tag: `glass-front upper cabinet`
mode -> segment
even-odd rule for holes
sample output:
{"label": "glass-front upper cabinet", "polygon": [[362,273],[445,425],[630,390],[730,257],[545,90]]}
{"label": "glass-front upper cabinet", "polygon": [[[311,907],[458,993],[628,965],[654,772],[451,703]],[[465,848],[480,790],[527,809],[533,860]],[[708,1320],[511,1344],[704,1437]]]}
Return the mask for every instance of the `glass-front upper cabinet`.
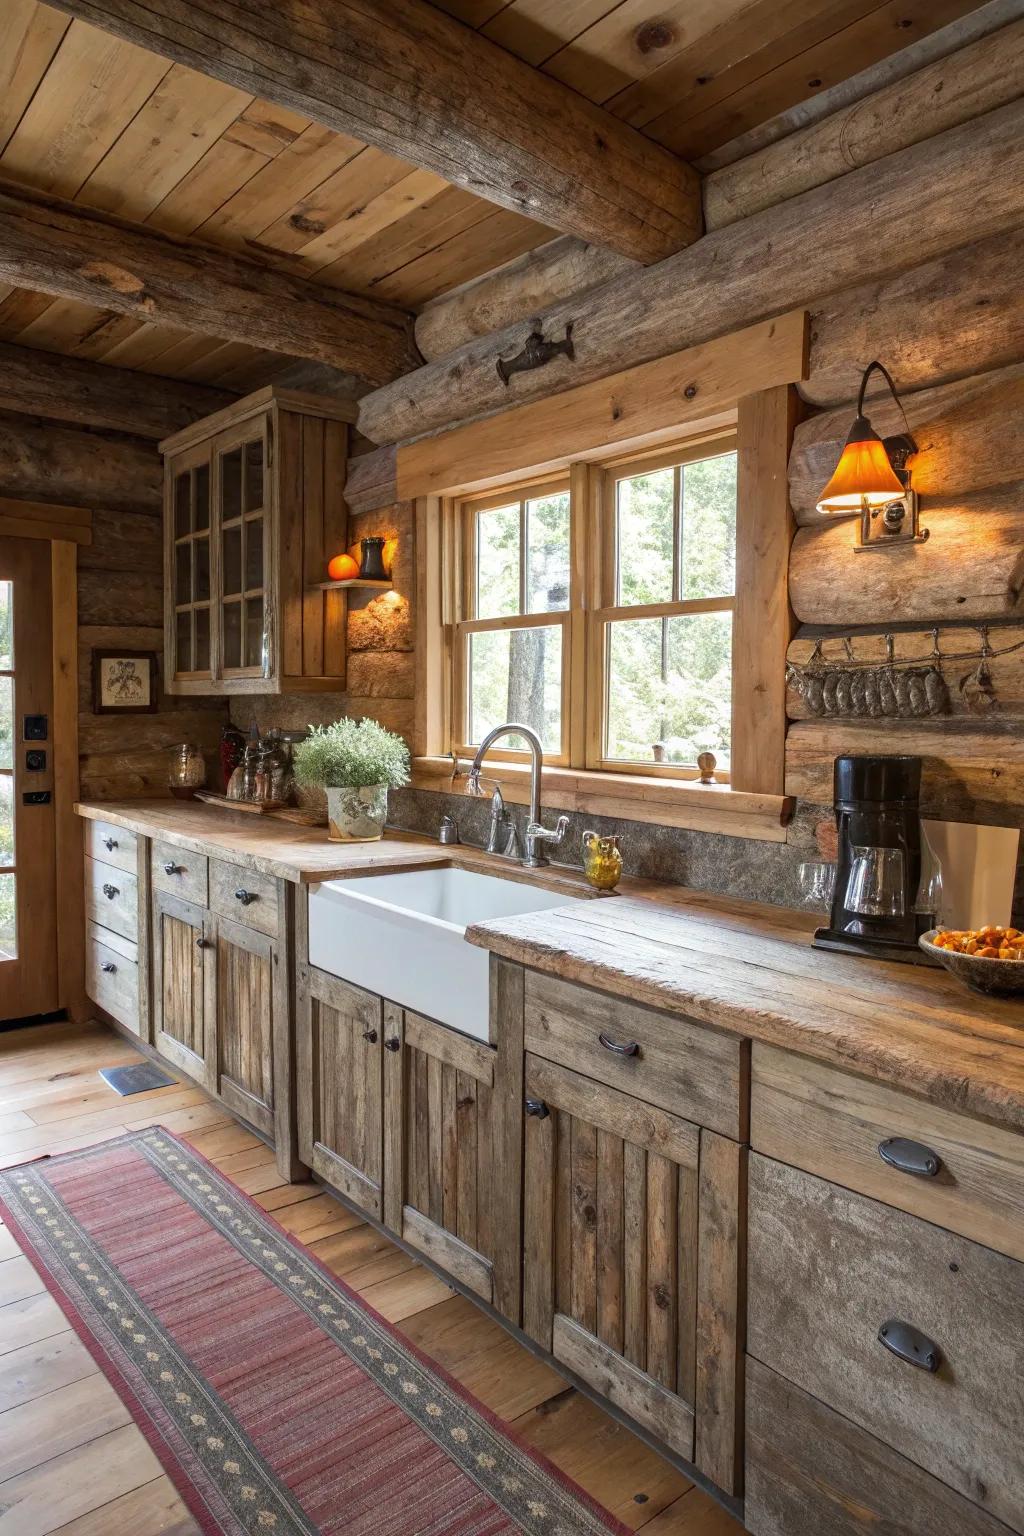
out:
{"label": "glass-front upper cabinet", "polygon": [[168,692],[183,694],[223,694],[345,687],[344,592],[323,590],[328,559],[347,548],[347,521],[344,499],[348,428],[355,411],[348,403],[302,395],[270,386],[165,441],[165,649]]}

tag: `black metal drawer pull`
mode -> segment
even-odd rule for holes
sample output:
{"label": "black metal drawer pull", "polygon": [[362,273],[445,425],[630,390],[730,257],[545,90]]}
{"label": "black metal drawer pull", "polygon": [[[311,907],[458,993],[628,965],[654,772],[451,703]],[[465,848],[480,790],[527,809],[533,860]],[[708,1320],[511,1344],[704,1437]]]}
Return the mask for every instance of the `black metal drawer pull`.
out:
{"label": "black metal drawer pull", "polygon": [[109,883],[105,883],[102,888],[104,894],[108,900],[113,900],[119,893],[118,888]]}
{"label": "black metal drawer pull", "polygon": [[400,1048],[401,1041],[396,1037],[390,1037],[383,1042],[386,1049],[392,1052],[397,1052]]}
{"label": "black metal drawer pull", "polygon": [[935,1343],[912,1325],[898,1319],[888,1319],[879,1327],[878,1338],[886,1349],[903,1361],[932,1373],[938,1370],[942,1360],[941,1352]]}
{"label": "black metal drawer pull", "polygon": [[894,1137],[886,1139],[879,1143],[878,1152],[883,1161],[899,1171],[921,1177],[933,1178],[937,1176],[942,1166],[942,1159],[932,1150],[923,1144],[904,1138]]}
{"label": "black metal drawer pull", "polygon": [[369,1043],[376,1044],[378,1037],[377,1029],[371,1029],[363,1032],[363,1038]]}
{"label": "black metal drawer pull", "polygon": [[115,973],[117,969],[116,964],[110,961],[101,963],[101,968],[102,972],[111,974]]}
{"label": "black metal drawer pull", "polygon": [[243,906],[247,906],[258,899],[257,894],[242,888],[238,888],[234,893],[235,897]]}
{"label": "black metal drawer pull", "polygon": [[540,1119],[547,1118],[550,1113],[548,1106],[541,1100],[530,1098],[525,1099],[525,1106],[526,1114]]}
{"label": "black metal drawer pull", "polygon": [[640,1044],[634,1040],[623,1044],[612,1040],[603,1032],[599,1034],[599,1043],[607,1050],[617,1055],[626,1057],[639,1058],[641,1054]]}
{"label": "black metal drawer pull", "polygon": [[200,935],[195,941],[196,948],[200,950],[204,950],[209,947],[209,941]]}
{"label": "black metal drawer pull", "polygon": [[109,853],[118,847],[117,840],[107,837],[104,841],[104,845]]}
{"label": "black metal drawer pull", "polygon": [[169,861],[164,864],[164,871],[169,877],[177,874],[184,873],[184,867],[176,864],[172,861]]}

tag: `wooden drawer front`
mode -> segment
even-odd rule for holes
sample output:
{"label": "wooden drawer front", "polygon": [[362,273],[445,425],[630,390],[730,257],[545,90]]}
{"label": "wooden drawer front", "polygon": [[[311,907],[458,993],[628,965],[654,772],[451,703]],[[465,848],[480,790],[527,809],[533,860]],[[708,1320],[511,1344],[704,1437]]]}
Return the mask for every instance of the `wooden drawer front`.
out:
{"label": "wooden drawer front", "polygon": [[[774,1048],[754,1044],[752,1062],[751,1144],[765,1155],[812,1172],[1024,1260],[1024,1136],[927,1103],[889,1088]],[[929,1177],[902,1171],[883,1160],[878,1147],[895,1139],[908,1140],[935,1154],[938,1172]]]}
{"label": "wooden drawer front", "polygon": [[300,1011],[300,1059],[298,1077],[301,1152],[304,1161],[355,1203],[379,1219],[382,1215],[383,1127],[382,1095],[383,1091],[383,1004],[380,998],[316,970],[310,970],[309,997]]}
{"label": "wooden drawer front", "polygon": [[85,862],[86,914],[89,920],[135,942],[138,936],[138,884],[136,875],[95,861],[87,856]]}
{"label": "wooden drawer front", "polygon": [[242,923],[271,937],[277,937],[279,928],[278,911],[278,883],[276,879],[240,866],[217,860],[210,860],[210,905],[214,911],[232,921]]}
{"label": "wooden drawer front", "polygon": [[186,850],[167,843],[154,840],[151,853],[152,882],[154,890],[173,896],[203,908],[208,905],[208,860],[205,855]]}
{"label": "wooden drawer front", "polygon": [[[1024,1265],[916,1218],[759,1155],[750,1159],[748,1311],[748,1352],[1016,1530],[1024,1531],[1024,1378],[1020,1369],[1024,1319]],[[879,1329],[892,1319],[910,1325],[937,1347],[939,1364],[934,1373],[897,1357],[879,1341]]]}
{"label": "wooden drawer front", "polygon": [[697,1295],[698,1176],[700,1131],[694,1126],[537,1057],[527,1056],[524,1242],[524,1330],[619,1407],[689,1460],[693,1458]]}
{"label": "wooden drawer front", "polygon": [[139,1029],[139,992],[137,948],[133,942],[89,922],[87,932],[86,955],[86,994],[115,1019],[137,1034]]}
{"label": "wooden drawer front", "polygon": [[137,873],[138,839],[135,833],[118,826],[100,821],[87,820],[84,824],[85,830],[85,852],[98,862],[110,865],[133,874]]}
{"label": "wooden drawer front", "polygon": [[405,1240],[419,1248],[489,1302],[494,1298],[493,1263],[495,1247],[493,1178],[502,1176],[495,1164],[492,1141],[492,1092],[496,1051],[491,1047],[463,1037],[436,1023],[406,1012],[400,1066],[402,1103],[395,1104],[388,1060],[386,1112],[388,1124],[397,1114],[404,1128],[403,1163],[397,1182],[389,1175],[386,1185],[386,1219]]}
{"label": "wooden drawer front", "polygon": [[747,1529],[757,1536],[862,1536],[869,1532],[898,1536],[1007,1536],[1006,1527],[923,1470],[753,1359],[747,1361],[746,1480],[744,1514]]}
{"label": "wooden drawer front", "polygon": [[[737,1139],[745,1139],[745,1111],[743,1083],[746,1043],[685,1020],[663,1014],[529,970],[525,978],[525,1044],[528,1051],[584,1073],[693,1122]],[[602,1037],[612,1045],[637,1047],[631,1055],[623,1055],[602,1044]]]}
{"label": "wooden drawer front", "polygon": [[216,953],[216,1033],[218,1062],[217,1091],[227,1106],[272,1139],[274,1132],[274,1062],[275,946],[268,938],[224,919],[217,924]]}

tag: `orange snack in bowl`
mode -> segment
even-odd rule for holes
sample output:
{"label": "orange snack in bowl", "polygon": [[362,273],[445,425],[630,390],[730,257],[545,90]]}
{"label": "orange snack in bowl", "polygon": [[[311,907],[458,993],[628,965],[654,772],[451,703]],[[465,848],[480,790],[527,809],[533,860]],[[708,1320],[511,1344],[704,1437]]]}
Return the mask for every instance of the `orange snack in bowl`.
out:
{"label": "orange snack in bowl", "polygon": [[352,556],[346,553],[342,553],[333,557],[328,564],[328,579],[333,580],[350,580],[356,578],[359,573],[358,563]]}
{"label": "orange snack in bowl", "polygon": [[989,959],[998,959],[1024,963],[1024,932],[1016,928],[997,925],[987,925],[976,930],[940,930],[933,941],[936,947],[958,953]]}

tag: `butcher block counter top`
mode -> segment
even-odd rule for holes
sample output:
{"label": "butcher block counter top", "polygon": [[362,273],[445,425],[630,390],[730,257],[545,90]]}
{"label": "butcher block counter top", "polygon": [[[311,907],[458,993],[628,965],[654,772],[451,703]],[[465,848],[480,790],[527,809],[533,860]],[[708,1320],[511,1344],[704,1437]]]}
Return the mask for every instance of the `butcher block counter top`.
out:
{"label": "butcher block counter top", "polygon": [[[566,907],[480,924],[467,931],[470,942],[532,968],[831,1063],[926,1098],[1024,1132],[1024,1003],[983,998],[964,989],[942,970],[848,957],[810,948],[815,915],[721,897],[652,881],[625,878],[613,898],[566,902]],[[78,814],[294,882],[310,883],[377,871],[455,864],[590,895],[579,872],[555,867],[532,873],[466,845],[447,847],[415,834],[388,832],[380,843],[331,844],[324,829],[233,811],[193,801],[139,800],[80,804]]]}
{"label": "butcher block counter top", "polygon": [[479,924],[468,931],[468,940],[503,957],[541,971],[827,1062],[953,1108],[1024,1132],[1024,1006],[1019,1001],[990,999],[966,991],[943,970],[850,957],[810,947],[815,916],[636,880],[626,896]]}

